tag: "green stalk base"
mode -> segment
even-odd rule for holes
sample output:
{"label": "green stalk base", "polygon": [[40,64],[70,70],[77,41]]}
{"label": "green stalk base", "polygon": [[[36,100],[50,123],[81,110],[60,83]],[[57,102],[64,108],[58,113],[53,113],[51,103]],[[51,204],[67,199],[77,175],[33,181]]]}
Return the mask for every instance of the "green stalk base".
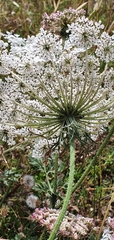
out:
{"label": "green stalk base", "polygon": [[69,178],[67,190],[66,195],[64,200],[62,210],[61,208],[60,214],[57,220],[53,230],[52,231],[50,235],[48,240],[54,240],[59,228],[64,217],[69,203],[69,201],[71,197],[72,193],[72,189],[74,178],[75,161],[75,146],[74,139],[70,144],[70,165]]}

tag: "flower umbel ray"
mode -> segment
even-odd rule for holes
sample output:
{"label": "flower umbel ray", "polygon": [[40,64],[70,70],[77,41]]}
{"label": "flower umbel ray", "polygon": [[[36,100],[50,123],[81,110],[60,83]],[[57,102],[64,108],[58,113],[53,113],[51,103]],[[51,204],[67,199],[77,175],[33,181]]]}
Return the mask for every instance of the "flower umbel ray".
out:
{"label": "flower umbel ray", "polygon": [[[45,111],[37,109],[32,106],[32,107],[23,104],[15,103],[22,109],[17,111],[26,116],[28,120],[24,123],[18,124],[17,127],[23,126],[27,126],[32,128],[41,129],[43,137],[49,138],[53,135],[56,134],[59,136],[61,141],[64,139],[70,140],[76,138],[80,141],[84,141],[84,136],[90,138],[90,134],[93,132],[87,131],[91,124],[92,129],[96,124],[100,122],[104,123],[108,119],[109,121],[109,116],[104,116],[104,111],[109,108],[110,103],[107,103],[104,107],[100,104],[104,96],[96,97],[98,93],[101,86],[101,81],[94,91],[91,82],[89,86],[84,84],[82,88],[81,92],[76,91],[76,93],[73,92],[74,88],[72,77],[70,80],[70,89],[71,87],[70,93],[73,96],[65,94],[69,89],[69,84],[66,83],[66,87],[64,91],[64,87],[60,82],[58,78],[57,79],[61,88],[60,93],[54,86],[54,96],[50,95],[48,90],[42,82],[42,88],[45,93],[45,98],[43,99],[39,96],[32,90],[33,96],[42,104],[43,110],[45,107]],[[22,82],[22,81],[19,77],[15,79]],[[27,112],[23,110],[26,108]],[[31,91],[28,85],[28,89]],[[15,76],[16,78],[16,73]],[[62,96],[61,94],[62,91]]]}

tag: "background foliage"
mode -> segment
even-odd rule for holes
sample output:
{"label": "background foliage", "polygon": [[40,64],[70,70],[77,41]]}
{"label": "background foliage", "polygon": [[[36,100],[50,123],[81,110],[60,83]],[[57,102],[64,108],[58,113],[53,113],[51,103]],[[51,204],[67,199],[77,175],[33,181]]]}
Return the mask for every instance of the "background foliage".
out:
{"label": "background foliage", "polygon": [[[88,2],[85,0],[32,0],[18,0],[14,1],[2,0],[0,4],[0,28],[2,32],[11,31],[14,33],[18,33],[22,36],[26,36],[30,35],[35,34],[38,32],[42,18],[42,14],[45,12],[50,13],[54,12],[55,10],[59,10],[61,11],[66,8],[71,7],[76,8],[82,4],[86,2],[87,3],[85,7],[84,6],[85,11],[86,9],[87,15],[91,15],[91,18],[96,20],[97,22],[100,18],[105,25],[106,30],[110,28],[112,29],[114,27],[112,23],[114,20],[114,0],[96,0],[98,1],[92,0],[88,0]],[[98,11],[94,11],[95,8]]]}

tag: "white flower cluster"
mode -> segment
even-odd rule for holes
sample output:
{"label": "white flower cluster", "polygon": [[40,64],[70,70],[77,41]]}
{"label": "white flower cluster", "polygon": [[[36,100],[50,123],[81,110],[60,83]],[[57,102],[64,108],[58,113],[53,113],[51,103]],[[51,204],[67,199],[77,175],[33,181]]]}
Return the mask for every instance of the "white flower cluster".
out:
{"label": "white flower cluster", "polygon": [[110,119],[114,118],[114,70],[113,66],[114,54],[114,35],[110,36],[107,32],[103,32],[103,26],[100,22],[98,23],[91,21],[84,16],[80,16],[77,21],[68,25],[67,31],[70,35],[66,39],[62,40],[59,36],[41,28],[39,33],[35,36],[30,36],[26,39],[22,38],[17,35],[12,35],[12,32],[1,36],[3,40],[0,41],[0,132],[2,136],[2,139],[7,141],[9,145],[15,144],[15,136],[28,137],[33,133],[41,137],[46,133],[50,136],[55,134],[59,136],[67,121],[64,119],[64,126],[62,126],[62,121],[67,114],[70,122],[70,115],[72,115],[79,124],[78,126],[83,125],[83,128],[89,131],[92,136],[98,133],[99,129],[107,124]]}
{"label": "white flower cluster", "polygon": [[[72,239],[85,239],[86,236],[91,232],[91,228],[94,228],[94,223],[92,218],[83,217],[82,215],[76,215],[72,214],[67,211],[67,212],[60,226],[58,233],[60,236],[69,237]],[[60,210],[45,208],[46,207],[39,209],[40,208],[36,208],[34,213],[30,216],[30,219],[33,221],[37,221],[41,226],[45,226],[49,232],[52,231],[53,228],[58,217],[60,213]]]}

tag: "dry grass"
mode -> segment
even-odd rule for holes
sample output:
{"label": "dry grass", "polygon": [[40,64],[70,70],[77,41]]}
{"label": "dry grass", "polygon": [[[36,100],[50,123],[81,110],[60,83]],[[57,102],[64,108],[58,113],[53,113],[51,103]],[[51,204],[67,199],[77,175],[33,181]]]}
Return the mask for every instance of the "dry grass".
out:
{"label": "dry grass", "polygon": [[[65,8],[71,7],[76,8],[87,1],[85,0],[44,0],[46,1],[38,0],[18,0],[14,1],[12,0],[10,1],[2,0],[0,4],[0,29],[2,32],[11,31],[14,33],[17,33],[24,37],[35,34],[39,31],[40,25],[40,23],[42,19],[42,14],[45,12],[50,13],[54,12],[58,10],[62,11]],[[101,19],[105,25],[106,30],[110,28],[110,32],[114,28],[114,24],[111,23],[114,21],[114,0],[97,0],[97,8],[95,6],[95,0],[87,0],[89,1],[88,2],[84,8],[86,11],[87,15],[90,15],[92,19],[96,20],[97,22],[100,18]],[[94,11],[95,7],[98,11]]]}

